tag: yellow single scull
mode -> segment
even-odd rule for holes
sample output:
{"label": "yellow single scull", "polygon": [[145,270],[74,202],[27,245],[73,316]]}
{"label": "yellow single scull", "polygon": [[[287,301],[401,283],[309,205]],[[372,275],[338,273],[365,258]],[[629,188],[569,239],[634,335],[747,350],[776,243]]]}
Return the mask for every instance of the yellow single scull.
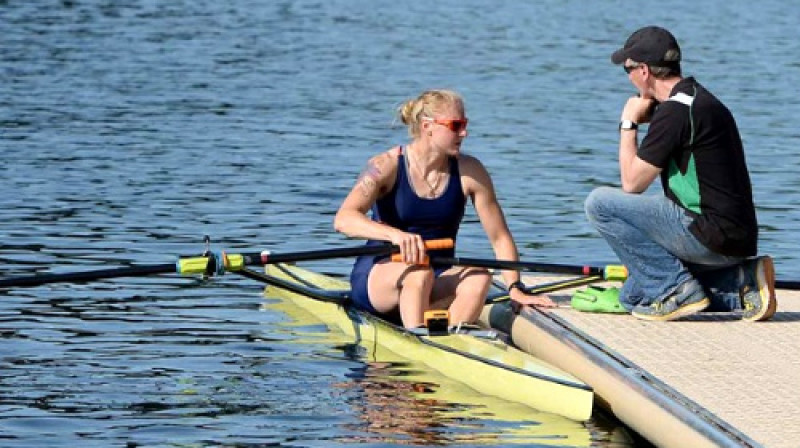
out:
{"label": "yellow single scull", "polygon": [[314,315],[331,328],[340,330],[360,344],[373,344],[373,350],[385,349],[422,363],[448,377],[456,380],[483,394],[492,396],[579,421],[589,420],[592,412],[593,391],[588,385],[574,377],[506,343],[496,331],[465,329],[442,335],[430,335],[423,332],[410,331],[348,305],[347,300],[318,300],[327,293],[346,291],[349,286],[347,281],[318,273],[291,265],[275,264],[266,266],[266,275],[261,279],[274,285],[267,290],[267,296],[288,300]]}

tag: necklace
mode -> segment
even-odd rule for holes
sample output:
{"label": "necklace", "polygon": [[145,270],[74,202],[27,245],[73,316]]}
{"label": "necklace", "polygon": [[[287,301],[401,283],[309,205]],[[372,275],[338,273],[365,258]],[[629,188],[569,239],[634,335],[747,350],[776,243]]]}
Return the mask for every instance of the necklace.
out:
{"label": "necklace", "polygon": [[434,198],[437,194],[439,185],[443,176],[441,172],[437,172],[435,181],[433,183],[429,182],[428,178],[423,176],[423,179],[428,187],[429,191],[426,197],[430,198]]}
{"label": "necklace", "polygon": [[414,167],[418,174],[426,185],[428,189],[427,193],[421,196],[428,198],[436,198],[442,179],[447,176],[447,174],[437,170],[432,170],[435,174],[435,178],[432,183],[425,174],[421,167],[421,165],[416,157],[411,158],[411,151],[407,151],[409,165]]}

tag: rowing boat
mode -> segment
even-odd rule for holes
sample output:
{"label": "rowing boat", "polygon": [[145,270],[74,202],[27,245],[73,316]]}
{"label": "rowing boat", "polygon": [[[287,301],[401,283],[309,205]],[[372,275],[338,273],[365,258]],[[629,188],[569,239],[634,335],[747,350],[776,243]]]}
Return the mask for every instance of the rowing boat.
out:
{"label": "rowing boat", "polygon": [[429,334],[423,331],[410,331],[350,306],[346,299],[348,281],[286,264],[271,264],[266,267],[266,274],[258,278],[271,285],[265,294],[287,300],[314,315],[331,328],[342,332],[362,345],[372,345],[374,356],[381,356],[382,351],[397,353],[421,363],[445,376],[456,380],[482,394],[521,404],[578,421],[588,420],[592,414],[593,391],[588,385],[569,374],[508,344],[501,333],[491,330],[469,328],[453,329],[445,334]]}
{"label": "rowing boat", "polygon": [[[298,344],[298,353],[308,353],[308,347],[314,347],[310,355],[326,364],[332,357],[359,363],[349,367],[345,378],[333,379],[332,386],[350,396],[346,391],[354,391],[359,400],[345,400],[357,418],[363,418],[367,427],[381,434],[385,443],[402,440],[401,444],[424,445],[452,444],[455,439],[461,444],[496,446],[555,446],[588,447],[598,440],[620,440],[620,446],[631,446],[629,436],[621,425],[602,421],[581,422],[481,393],[457,380],[449,378],[424,364],[372,343],[356,343],[353,338],[336,329],[332,330],[315,315],[282,296],[276,288],[270,287],[259,309],[272,315],[287,316],[278,325],[281,344]],[[437,434],[444,439],[431,439]],[[450,428],[458,434],[454,439]]]}

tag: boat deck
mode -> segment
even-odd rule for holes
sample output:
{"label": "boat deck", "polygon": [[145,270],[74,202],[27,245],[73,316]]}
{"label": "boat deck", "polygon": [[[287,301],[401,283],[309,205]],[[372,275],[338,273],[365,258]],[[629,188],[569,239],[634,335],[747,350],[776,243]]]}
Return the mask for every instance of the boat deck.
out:
{"label": "boat deck", "polygon": [[[753,323],[740,320],[740,316],[730,313],[703,313],[674,322],[646,322],[627,315],[585,313],[570,309],[570,290],[550,294],[562,307],[550,312],[555,319],[600,343],[607,350],[631,362],[685,397],[688,408],[701,407],[743,435],[747,445],[774,447],[797,447],[800,435],[800,351],[797,347],[800,340],[800,291],[778,290],[778,311],[770,322]],[[552,281],[554,277],[537,277],[525,276],[526,284],[533,285]]]}

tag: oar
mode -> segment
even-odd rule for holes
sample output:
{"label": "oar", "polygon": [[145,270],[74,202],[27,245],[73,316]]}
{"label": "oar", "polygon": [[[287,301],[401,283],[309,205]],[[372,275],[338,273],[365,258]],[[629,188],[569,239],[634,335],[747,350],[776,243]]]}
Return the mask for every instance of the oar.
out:
{"label": "oar", "polygon": [[[564,279],[537,285],[529,286],[525,287],[525,292],[529,294],[542,294],[579,286],[604,280],[603,277],[597,276],[579,276],[581,277]],[[497,281],[493,281],[493,285],[501,291],[493,292],[487,296],[486,303],[490,304],[502,302],[510,300],[509,294],[505,289],[505,285]]]}
{"label": "oar", "polygon": [[799,281],[776,280],[775,285],[776,289],[796,290],[800,290],[800,281]]}
{"label": "oar", "polygon": [[[587,276],[585,283],[601,280],[616,281],[625,281],[627,277],[627,270],[623,265],[588,266],[542,263],[520,262],[488,259],[457,257],[431,257],[430,264],[482,267],[491,269],[554,273]],[[775,289],[800,290],[800,281],[794,280],[775,280]],[[535,294],[548,291],[529,291]],[[558,282],[558,288],[563,287]],[[600,278],[591,278],[593,275]]]}
{"label": "oar", "polygon": [[350,290],[326,290],[319,288],[289,281],[260,272],[255,271],[247,268],[236,271],[236,274],[274,286],[283,289],[299,294],[311,297],[317,300],[342,304],[346,303],[349,299],[350,295]]}
{"label": "oar", "polygon": [[584,266],[560,264],[488,259],[457,257],[431,257],[431,264],[468,266],[502,270],[511,270],[535,272],[541,272],[576,275],[591,276],[598,276],[605,280],[617,281],[624,281],[627,277],[627,269],[621,265],[608,265],[600,267],[594,266]]}
{"label": "oar", "polygon": [[[183,275],[201,274],[220,275],[227,271],[238,271],[249,265],[264,265],[274,263],[286,263],[366,255],[388,255],[400,251],[399,247],[387,243],[373,246],[362,245],[357,247],[282,253],[272,253],[265,251],[254,253],[228,254],[224,252],[195,257],[182,257],[175,263],[144,265],[80,272],[11,277],[0,280],[0,288],[15,287],[29,287],[58,282],[81,282],[120,277],[130,277],[172,273]],[[425,241],[426,248],[432,250],[449,248],[454,245],[451,239]]]}

